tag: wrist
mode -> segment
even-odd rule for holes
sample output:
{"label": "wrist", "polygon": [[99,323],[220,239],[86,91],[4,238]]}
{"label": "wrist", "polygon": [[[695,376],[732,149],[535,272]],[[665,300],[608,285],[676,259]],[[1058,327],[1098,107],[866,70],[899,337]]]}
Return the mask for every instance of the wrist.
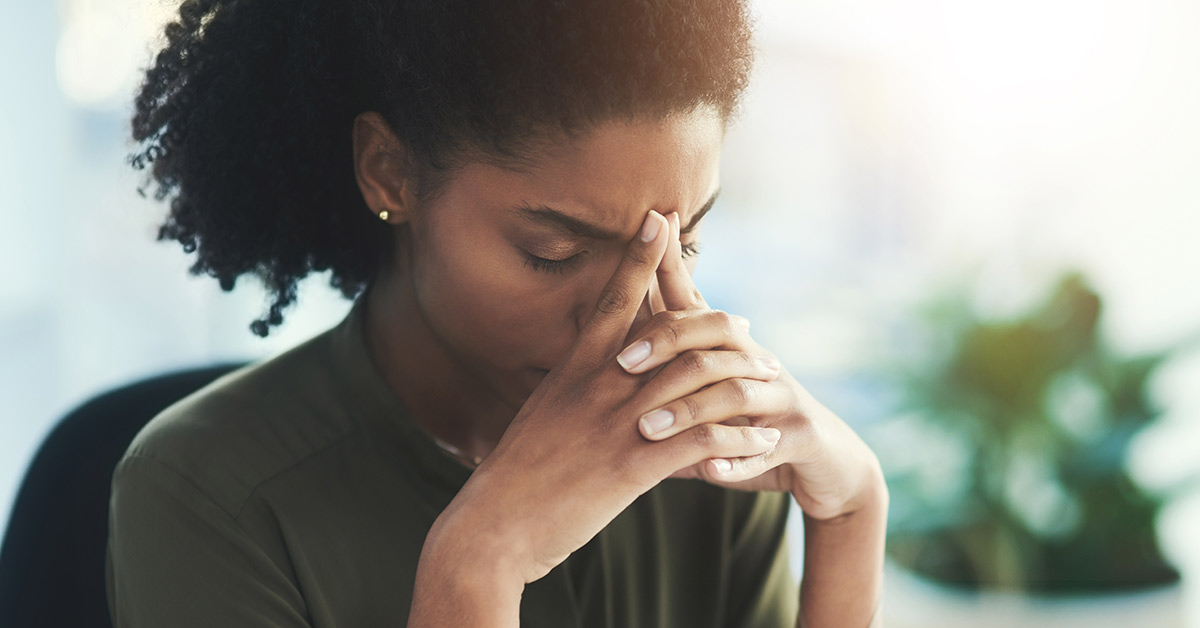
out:
{"label": "wrist", "polygon": [[525,584],[515,564],[505,552],[489,551],[485,541],[486,535],[463,534],[439,518],[427,536],[418,563],[409,626],[511,626],[515,628],[519,623],[519,607]]}
{"label": "wrist", "polygon": [[492,602],[510,600],[519,602],[525,583],[508,564],[474,553],[465,553],[453,547],[425,545],[419,560],[417,573],[418,587],[423,583],[434,585],[438,595],[445,596],[453,594],[470,599],[485,598]]}
{"label": "wrist", "polygon": [[[816,516],[805,510],[805,523],[836,526],[855,520],[886,518],[889,502],[889,494],[883,473],[877,462],[872,459],[872,464],[868,466],[863,478],[858,484],[857,490],[852,494],[839,506],[826,510],[824,516]],[[793,498],[803,506],[805,502],[800,492],[792,491]]]}
{"label": "wrist", "polygon": [[[425,539],[420,561],[438,565],[439,570],[473,574],[482,573],[495,582],[512,583],[522,587],[528,580],[524,577],[527,570],[521,561],[525,555],[510,535],[503,534],[504,527],[491,518],[475,513],[460,512],[453,502],[435,521]],[[489,522],[483,526],[478,522]]]}
{"label": "wrist", "polygon": [[836,626],[875,626],[882,594],[883,563],[887,520],[888,494],[881,472],[877,479],[873,480],[856,496],[855,507],[840,515],[827,519],[818,519],[805,515],[804,576],[801,586],[801,611],[803,615],[800,625],[813,627]]}

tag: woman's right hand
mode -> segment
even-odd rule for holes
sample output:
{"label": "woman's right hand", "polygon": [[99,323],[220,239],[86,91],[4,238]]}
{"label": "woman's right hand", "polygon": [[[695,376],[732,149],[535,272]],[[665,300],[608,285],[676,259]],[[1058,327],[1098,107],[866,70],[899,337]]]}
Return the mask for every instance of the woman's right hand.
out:
{"label": "woman's right hand", "polygon": [[638,236],[633,239],[571,351],[531,394],[493,451],[477,469],[435,523],[426,542],[426,552],[432,552],[431,543],[456,555],[488,573],[520,580],[520,585],[540,579],[593,537],[639,496],[678,470],[710,458],[738,458],[770,452],[779,436],[778,430],[703,423],[657,443],[641,437],[637,420],[654,407],[637,407],[635,394],[658,373],[679,379],[671,389],[693,392],[722,380],[739,377],[770,381],[778,373],[756,360],[739,359],[735,352],[716,352],[725,358],[707,361],[702,368],[680,368],[636,375],[625,372],[616,360],[668,246],[671,230],[664,216],[650,211]]}

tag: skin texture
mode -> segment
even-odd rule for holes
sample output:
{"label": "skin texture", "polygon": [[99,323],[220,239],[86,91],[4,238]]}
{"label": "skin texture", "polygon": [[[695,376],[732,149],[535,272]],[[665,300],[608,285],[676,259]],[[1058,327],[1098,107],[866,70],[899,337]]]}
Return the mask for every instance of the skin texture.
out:
{"label": "skin texture", "polygon": [[[717,189],[723,122],[713,110],[701,109],[658,120],[604,123],[574,140],[548,141],[518,168],[471,159],[424,200],[402,143],[376,114],[360,115],[355,128],[355,169],[364,199],[374,212],[387,210],[404,255],[386,266],[368,299],[368,343],[383,377],[424,427],[436,436],[485,459],[430,530],[419,566],[410,625],[516,625],[521,591],[580,547],[640,495],[667,477],[691,477],[738,489],[789,491],[806,513],[806,576],[801,588],[802,626],[865,626],[877,622],[887,498],[877,459],[845,423],[809,395],[750,334],[746,319],[710,309],[690,279],[694,261],[683,254],[698,234],[684,233]],[[608,238],[585,238],[531,219],[520,208],[550,207],[612,233]],[[558,274],[532,267],[528,255],[573,261]]]}
{"label": "skin texture", "polygon": [[[368,305],[368,329],[375,360],[420,423],[432,433],[476,457],[491,451],[544,372],[558,364],[574,342],[647,210],[680,211],[688,221],[717,190],[723,123],[713,112],[705,110],[664,123],[611,124],[575,144],[561,143],[546,148],[534,167],[516,171],[477,161],[464,166],[430,203],[417,202],[412,185],[395,178],[402,169],[392,151],[403,150],[380,119],[367,120],[365,145],[382,141],[388,148],[380,159],[360,159],[360,186],[375,212],[390,206],[389,220],[397,224],[398,250],[411,253],[380,273]],[[591,240],[525,219],[517,207],[549,207],[619,234],[617,240]],[[577,261],[560,273],[534,270],[525,253],[558,260],[580,253]],[[652,312],[647,301],[634,325],[644,324]],[[684,236],[684,243],[695,243],[697,233]]]}

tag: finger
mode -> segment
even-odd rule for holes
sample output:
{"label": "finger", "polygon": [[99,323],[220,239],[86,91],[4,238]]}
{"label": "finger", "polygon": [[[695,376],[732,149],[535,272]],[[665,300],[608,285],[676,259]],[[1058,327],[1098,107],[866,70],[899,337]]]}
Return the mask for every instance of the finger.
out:
{"label": "finger", "polygon": [[708,460],[699,467],[708,479],[716,482],[727,483],[740,482],[754,478],[773,468],[774,464],[772,460],[771,451],[760,455],[737,458],[716,458]]}
{"label": "finger", "polygon": [[739,351],[689,351],[661,368],[637,393],[630,405],[637,408],[656,408],[689,396],[726,380],[740,378],[768,382],[773,381],[780,372],[780,365],[772,356],[761,356]]}
{"label": "finger", "polygon": [[687,312],[670,312],[658,314],[644,327],[638,331],[637,339],[632,342],[617,356],[617,360],[625,370],[631,373],[643,373],[672,360],[684,352],[699,349],[720,349],[741,350],[763,354],[767,353],[749,335],[749,321],[743,317],[730,314],[720,310],[695,310]]}
{"label": "finger", "polygon": [[666,217],[671,226],[667,251],[656,273],[665,308],[673,311],[699,308],[706,309],[709,307],[692,281],[691,275],[683,261],[679,217],[678,212],[673,212]]}
{"label": "finger", "polygon": [[656,212],[650,211],[644,221],[642,228],[628,246],[624,257],[601,293],[596,306],[581,332],[579,341],[581,345],[599,350],[606,354],[617,349],[619,345],[625,338],[632,323],[649,290],[651,281],[665,251],[668,232],[666,219]]}
{"label": "finger", "polygon": [[738,427],[710,423],[696,426],[643,450],[653,460],[653,464],[660,467],[661,477],[665,477],[680,470],[713,458],[728,459],[762,455],[773,450],[780,437],[779,430],[772,428]]}
{"label": "finger", "polygon": [[[706,460],[684,468],[679,470],[668,477],[675,478],[704,480],[707,476],[702,468],[707,464]],[[723,425],[740,426],[751,426],[750,419],[740,416],[719,423]]]}
{"label": "finger", "polygon": [[[665,306],[661,291],[657,277],[652,279],[649,297],[652,315],[668,310]],[[665,255],[669,255],[669,251]]]}
{"label": "finger", "polygon": [[751,424],[750,419],[747,417],[739,415],[729,419],[722,421],[721,420],[721,424],[727,425],[742,426],[746,426]]}
{"label": "finger", "polygon": [[652,440],[663,440],[699,425],[723,422],[735,417],[761,417],[780,413],[786,410],[788,401],[786,391],[780,387],[764,382],[742,378],[735,378],[722,381],[643,414],[638,421],[638,429],[645,438]]}

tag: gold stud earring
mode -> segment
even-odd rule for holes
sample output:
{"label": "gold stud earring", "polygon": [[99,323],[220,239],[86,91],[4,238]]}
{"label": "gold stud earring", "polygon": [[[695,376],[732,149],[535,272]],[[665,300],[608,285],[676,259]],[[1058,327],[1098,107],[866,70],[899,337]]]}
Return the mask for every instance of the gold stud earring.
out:
{"label": "gold stud earring", "polygon": [[378,215],[381,220],[387,221],[389,214],[388,210],[381,210]]}

